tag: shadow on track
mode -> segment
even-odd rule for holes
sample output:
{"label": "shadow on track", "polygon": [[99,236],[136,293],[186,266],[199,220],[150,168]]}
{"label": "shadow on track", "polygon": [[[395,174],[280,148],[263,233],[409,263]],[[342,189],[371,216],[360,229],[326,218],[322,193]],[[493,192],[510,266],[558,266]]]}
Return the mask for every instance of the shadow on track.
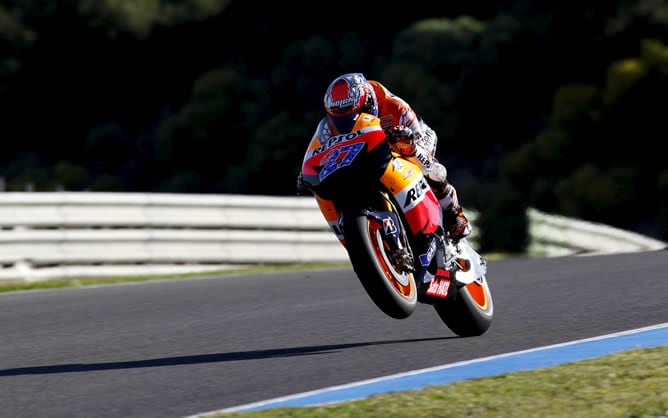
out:
{"label": "shadow on track", "polygon": [[354,348],[392,344],[401,344],[452,339],[461,337],[451,336],[447,337],[413,339],[395,340],[329,345],[299,347],[265,350],[241,352],[222,353],[160,358],[143,360],[81,364],[68,364],[27,367],[0,370],[0,377],[7,376],[51,374],[107,370],[113,370],[180,365],[263,359],[275,357],[285,357],[320,354]]}

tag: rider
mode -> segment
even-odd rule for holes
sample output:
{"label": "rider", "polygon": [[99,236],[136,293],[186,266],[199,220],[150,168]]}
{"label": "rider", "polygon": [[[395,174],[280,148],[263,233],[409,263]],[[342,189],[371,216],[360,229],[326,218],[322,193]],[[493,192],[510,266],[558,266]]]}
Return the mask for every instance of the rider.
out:
{"label": "rider", "polygon": [[[442,209],[445,228],[454,240],[468,236],[471,232],[471,227],[460,206],[455,188],[447,180],[447,170],[435,157],[437,138],[436,134],[410,106],[407,102],[392,93],[378,81],[366,79],[362,73],[347,73],[335,78],[327,88],[324,98],[324,105],[326,113],[317,126],[314,136],[321,143],[326,142],[330,137],[350,132],[359,113],[368,113],[379,117],[392,149],[407,159],[419,165],[438,199]],[[299,193],[303,190],[299,174],[297,188]]]}

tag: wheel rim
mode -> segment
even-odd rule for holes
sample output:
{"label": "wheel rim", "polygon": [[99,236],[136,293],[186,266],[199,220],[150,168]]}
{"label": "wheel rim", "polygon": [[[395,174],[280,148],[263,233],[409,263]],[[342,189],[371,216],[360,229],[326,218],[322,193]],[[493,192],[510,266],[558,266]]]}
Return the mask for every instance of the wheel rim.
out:
{"label": "wheel rim", "polygon": [[378,222],[374,220],[370,220],[368,224],[368,228],[373,248],[376,254],[376,257],[382,268],[386,279],[398,293],[407,299],[411,299],[415,291],[413,284],[413,274],[399,271],[394,268],[387,255],[387,249],[386,244],[382,238],[382,225]]}
{"label": "wheel rim", "polygon": [[485,286],[483,286],[482,282],[474,281],[474,282],[467,284],[466,287],[472,299],[481,309],[485,310],[487,309],[488,301],[487,292]]}

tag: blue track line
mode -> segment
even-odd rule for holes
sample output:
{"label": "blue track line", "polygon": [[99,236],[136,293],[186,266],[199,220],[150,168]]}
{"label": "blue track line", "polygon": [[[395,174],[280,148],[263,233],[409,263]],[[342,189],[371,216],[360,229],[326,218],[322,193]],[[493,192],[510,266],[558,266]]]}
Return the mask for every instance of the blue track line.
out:
{"label": "blue track line", "polygon": [[[461,380],[491,376],[511,372],[531,370],[587,359],[599,357],[614,353],[633,349],[654,347],[668,344],[668,323],[564,343],[455,363],[336,386],[214,411],[205,413],[245,412],[280,407],[297,407],[339,402],[362,398],[376,394],[406,390],[417,390],[429,386],[446,384]],[[199,414],[188,418],[196,418],[205,414]]]}

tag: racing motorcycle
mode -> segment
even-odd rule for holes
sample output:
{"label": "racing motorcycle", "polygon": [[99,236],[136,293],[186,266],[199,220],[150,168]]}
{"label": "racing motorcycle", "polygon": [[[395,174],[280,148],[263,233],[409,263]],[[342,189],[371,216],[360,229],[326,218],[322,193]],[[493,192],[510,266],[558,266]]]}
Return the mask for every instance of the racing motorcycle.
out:
{"label": "racing motorcycle", "polygon": [[486,275],[487,261],[463,238],[455,241],[449,237],[443,226],[442,211],[438,201],[419,166],[403,158],[391,149],[378,117],[363,113],[357,120],[351,133],[333,137],[321,144],[312,143],[305,154],[300,176],[301,186],[313,193],[326,220],[345,249],[357,277],[370,298],[381,311],[392,318],[403,319],[409,317],[420,303],[433,306],[443,323],[453,332],[462,337],[483,335],[491,325],[494,310],[492,296]]}

